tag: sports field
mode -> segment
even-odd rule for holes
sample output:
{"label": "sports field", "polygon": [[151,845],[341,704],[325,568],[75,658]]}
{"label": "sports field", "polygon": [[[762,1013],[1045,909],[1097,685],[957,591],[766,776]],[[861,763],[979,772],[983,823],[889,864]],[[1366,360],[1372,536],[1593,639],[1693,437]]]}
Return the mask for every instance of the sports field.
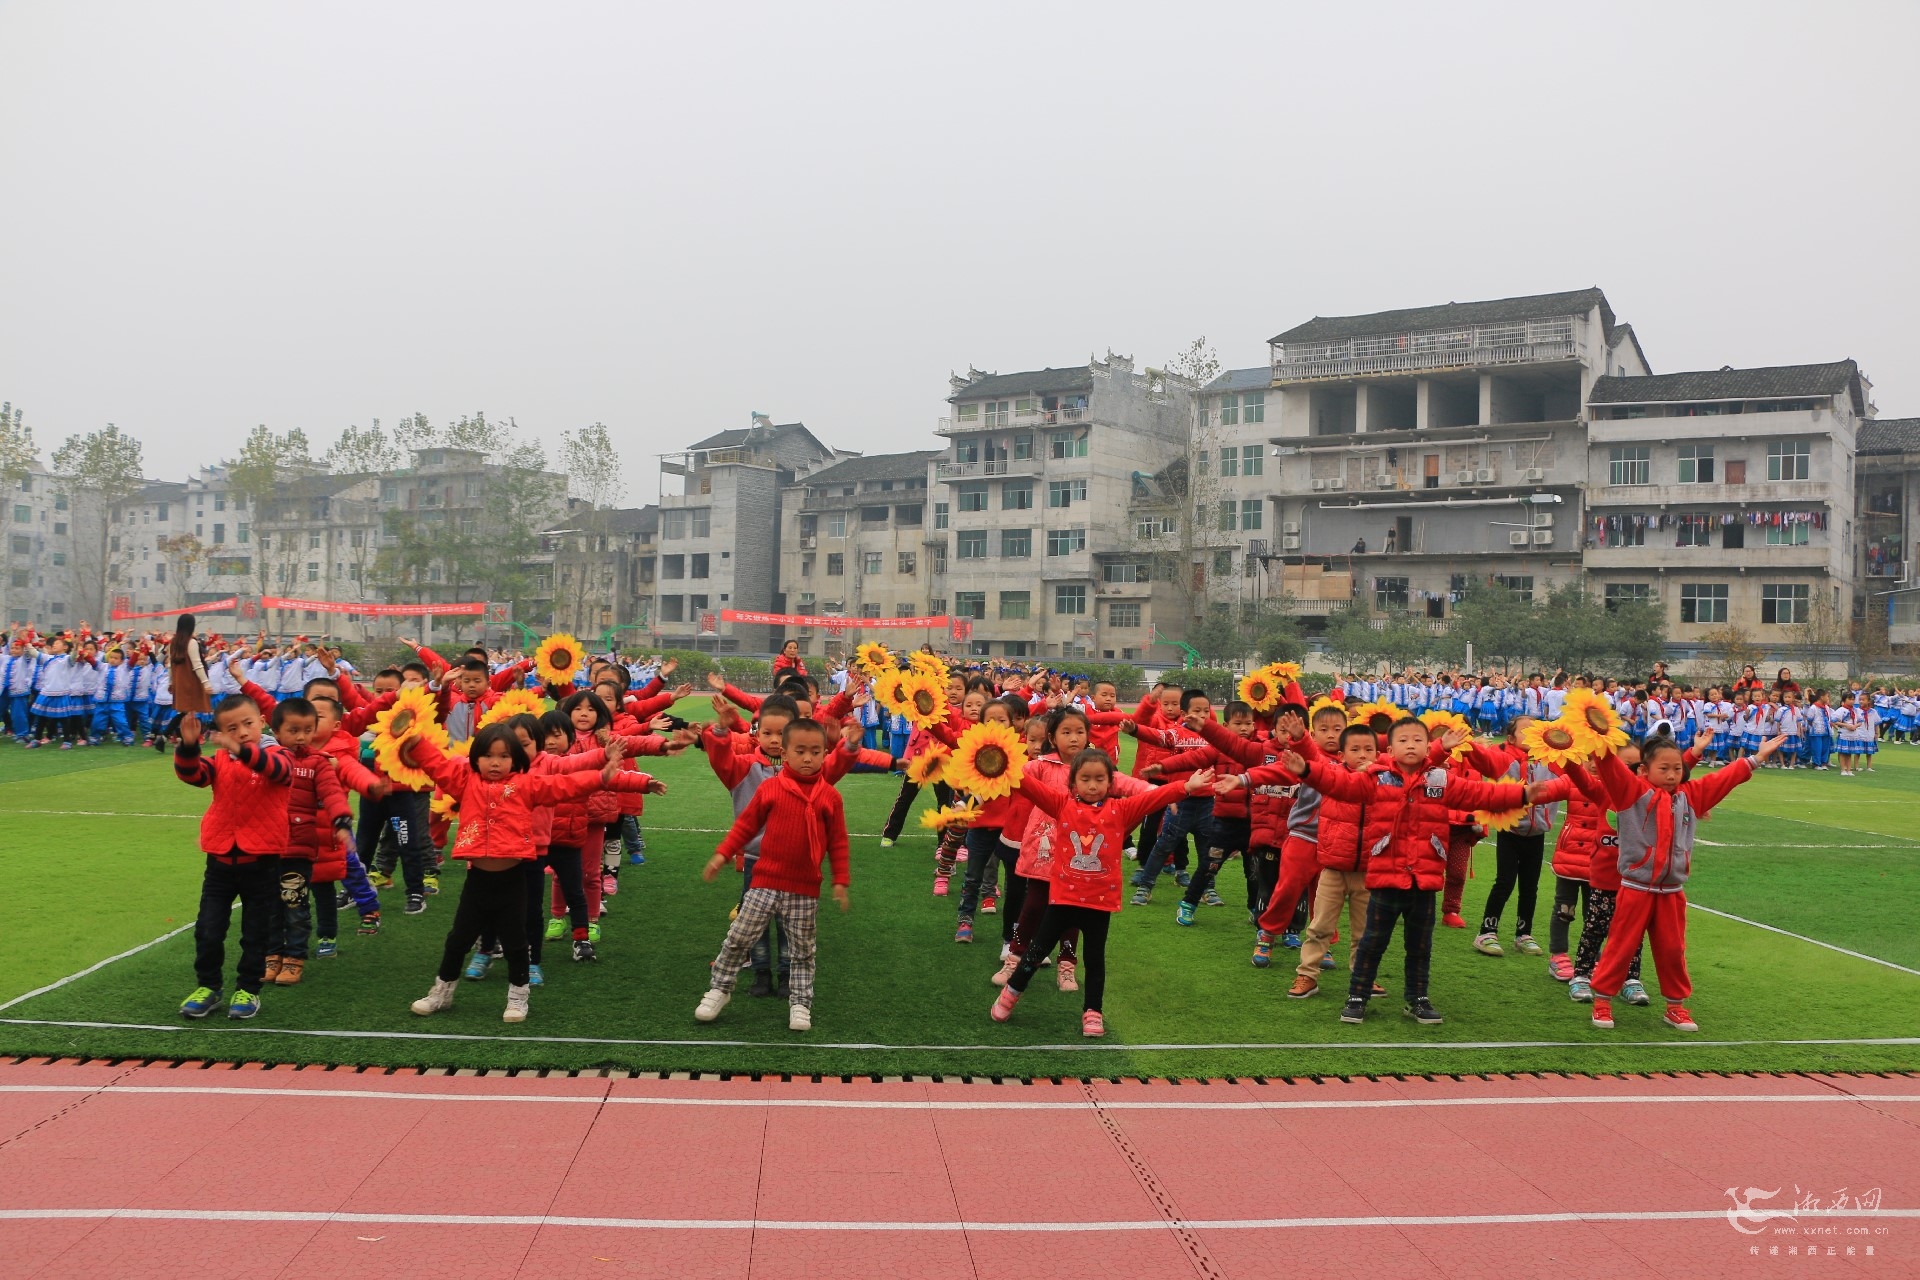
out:
{"label": "sports field", "polygon": [[[1221,877],[1227,908],[1203,909],[1196,928],[1176,927],[1171,878],[1148,907],[1123,911],[1110,943],[1106,1041],[1081,1040],[1078,997],[1060,994],[1044,970],[1009,1025],[989,1022],[998,920],[982,916],[974,946],[953,944],[954,899],[930,896],[932,838],[912,823],[900,846],[882,850],[876,837],[898,779],[856,775],[843,784],[855,852],[851,913],[822,910],[819,987],[811,1034],[787,1031],[784,1002],[738,996],[716,1024],[691,1018],[738,886],[732,875],[707,885],[698,873],[731,812],[700,756],[651,763],[672,789],[647,807],[648,865],[625,871],[594,966],[554,957],[524,1025],[503,1025],[504,977],[462,984],[455,1010],[421,1020],[407,1006],[428,988],[460,881],[452,867],[424,916],[405,918],[392,891],[381,937],[343,936],[337,958],[311,961],[303,985],[268,989],[256,1021],[184,1023],[175,1008],[193,984],[190,929],[199,883],[194,827],[205,796],[173,780],[168,760],[148,750],[25,751],[0,747],[0,1054],[384,1065],[803,1074],[1147,1077],[1719,1070],[1857,1071],[1920,1068],[1920,860],[1920,748],[1888,748],[1869,777],[1771,773],[1742,788],[1702,827],[1689,921],[1697,1037],[1665,1030],[1658,1009],[1617,1007],[1618,1029],[1596,1032],[1539,960],[1475,955],[1466,930],[1439,931],[1431,992],[1446,1025],[1425,1029],[1400,1016],[1398,943],[1381,968],[1390,992],[1361,1027],[1337,1021],[1347,943],[1315,999],[1286,1000],[1295,953],[1277,950],[1272,969],[1254,970],[1237,866]],[[1491,881],[1491,844],[1483,844],[1465,905],[1471,922]],[[1537,928],[1544,940],[1551,874],[1543,874]]]}

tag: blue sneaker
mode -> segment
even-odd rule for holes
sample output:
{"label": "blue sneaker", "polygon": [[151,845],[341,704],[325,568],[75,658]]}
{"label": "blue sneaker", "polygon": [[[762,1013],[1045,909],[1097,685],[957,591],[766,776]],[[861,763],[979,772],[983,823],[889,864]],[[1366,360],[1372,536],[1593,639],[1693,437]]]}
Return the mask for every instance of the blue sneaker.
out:
{"label": "blue sneaker", "polygon": [[223,998],[223,991],[219,988],[209,988],[204,986],[195,989],[180,1006],[180,1011],[183,1016],[193,1019],[204,1018],[218,1006]]}
{"label": "blue sneaker", "polygon": [[1178,906],[1176,916],[1176,924],[1183,926],[1192,926],[1195,922],[1195,908],[1193,904],[1183,900]]}
{"label": "blue sneaker", "polygon": [[1319,962],[1319,967],[1322,971],[1337,969],[1337,963],[1329,953],[1323,956]]}
{"label": "blue sneaker", "polygon": [[1251,962],[1254,968],[1267,968],[1271,963],[1272,936],[1263,930],[1258,930],[1256,934],[1256,941]]}
{"label": "blue sneaker", "polygon": [[1281,940],[1284,947],[1291,949],[1299,949],[1300,945],[1300,938],[1298,934],[1294,932],[1289,931],[1284,933]]}
{"label": "blue sneaker", "polygon": [[258,994],[238,991],[228,1003],[228,1015],[230,1019],[244,1020],[253,1018],[260,1010],[261,1004]]}
{"label": "blue sneaker", "polygon": [[1629,979],[1622,985],[1621,996],[1627,1003],[1637,1006],[1645,1006],[1650,1003],[1650,999],[1644,986],[1639,979]]}
{"label": "blue sneaker", "polygon": [[544,978],[540,964],[530,964],[529,969],[529,986],[544,986]]}
{"label": "blue sneaker", "polygon": [[635,866],[640,866],[645,865],[647,860],[644,854],[636,850],[629,855],[629,864]]}
{"label": "blue sneaker", "polygon": [[1189,873],[1185,871],[1176,871],[1175,880],[1180,887],[1185,888],[1189,886],[1191,882],[1191,877]]}
{"label": "blue sneaker", "polygon": [[316,958],[329,958],[337,955],[337,944],[336,939],[329,937],[324,937],[316,939]]}
{"label": "blue sneaker", "polygon": [[484,951],[476,951],[471,957],[463,973],[464,978],[475,981],[483,980],[486,976],[492,961],[492,957]]}

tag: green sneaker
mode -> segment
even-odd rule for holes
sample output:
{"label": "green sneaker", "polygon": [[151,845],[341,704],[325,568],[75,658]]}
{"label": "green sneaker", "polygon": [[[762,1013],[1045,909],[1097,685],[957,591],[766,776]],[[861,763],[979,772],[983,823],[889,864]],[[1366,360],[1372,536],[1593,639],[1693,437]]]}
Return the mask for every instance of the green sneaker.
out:
{"label": "green sneaker", "polygon": [[545,928],[544,935],[545,940],[556,940],[562,937],[567,930],[567,920],[563,917],[549,918]]}
{"label": "green sneaker", "polygon": [[250,1019],[258,1013],[261,1007],[261,1001],[257,994],[238,990],[228,1004],[228,1015],[230,1019]]}
{"label": "green sneaker", "polygon": [[183,1016],[192,1019],[204,1018],[218,1006],[223,998],[222,989],[202,986],[194,990],[180,1006],[180,1011]]}
{"label": "green sneaker", "polygon": [[1489,933],[1478,935],[1473,941],[1473,946],[1475,950],[1484,955],[1495,957],[1502,957],[1505,953],[1496,935]]}
{"label": "green sneaker", "polygon": [[1515,941],[1516,949],[1521,953],[1528,956],[1537,957],[1545,954],[1544,950],[1539,945],[1532,936],[1523,934],[1518,936]]}
{"label": "green sneaker", "polygon": [[588,941],[598,945],[600,939],[600,927],[597,922],[588,926]]}

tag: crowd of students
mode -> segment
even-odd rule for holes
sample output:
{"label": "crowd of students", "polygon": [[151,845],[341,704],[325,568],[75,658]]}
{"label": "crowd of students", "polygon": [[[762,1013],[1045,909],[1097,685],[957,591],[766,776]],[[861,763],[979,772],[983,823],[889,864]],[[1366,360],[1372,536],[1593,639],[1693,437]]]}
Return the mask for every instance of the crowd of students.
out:
{"label": "crowd of students", "polygon": [[[1612,1002],[1651,1003],[1639,972],[1643,938],[1650,939],[1669,1026],[1691,1032],[1683,900],[1697,821],[1758,767],[1869,769],[1876,740],[1912,741],[1920,702],[1903,694],[1802,692],[1784,668],[1772,687],[1748,676],[1729,692],[1656,678],[1627,684],[1583,677],[1350,676],[1311,702],[1286,664],[1255,671],[1219,709],[1205,691],[1163,682],[1126,707],[1113,684],[1038,668],[952,669],[931,649],[900,657],[868,644],[821,689],[795,651],[780,655],[772,694],[757,697],[709,675],[713,719],[698,725],[669,714],[694,686],[668,686],[675,663],[590,661],[569,637],[550,637],[530,659],[472,648],[450,662],[429,649],[366,680],[326,647],[203,640],[186,616],[172,635],[39,637],[16,628],[0,676],[9,717],[31,704],[25,743],[91,741],[91,731],[70,730],[82,670],[153,670],[117,736],[172,744],[177,777],[213,793],[199,832],[205,863],[188,1018],[256,1016],[264,987],[300,984],[310,960],[336,954],[340,912],[353,907],[362,935],[381,931],[379,891],[402,881],[407,914],[425,912],[446,857],[466,862],[459,899],[421,1016],[450,1008],[461,984],[506,967],[506,1022],[525,1020],[550,941],[589,962],[622,866],[644,861],[639,817],[666,785],[635,767],[635,758],[700,750],[736,814],[704,872],[739,871],[740,893],[693,1017],[719,1018],[749,968],[754,996],[786,998],[793,1031],[811,1029],[822,889],[848,909],[852,858],[839,786],[853,770],[904,774],[879,845],[895,847],[921,788],[934,788],[932,893],[955,901],[954,943],[972,944],[983,917],[999,917],[993,1020],[1008,1019],[1042,967],[1081,1002],[1084,1034],[1103,1036],[1107,946],[1122,903],[1144,908],[1169,872],[1181,891],[1173,919],[1184,928],[1224,903],[1217,877],[1238,858],[1255,968],[1271,967],[1276,949],[1299,951],[1289,997],[1318,995],[1344,931],[1349,971],[1341,1020],[1364,1021],[1395,933],[1402,937],[1402,1011],[1424,1025],[1442,1022],[1429,986],[1436,925],[1464,929],[1463,896],[1474,844],[1492,829],[1496,872],[1471,946],[1496,958],[1509,902],[1516,953],[1539,957],[1599,1027],[1613,1026]],[[1556,825],[1547,946],[1534,936],[1539,880]],[[239,900],[239,958],[227,994],[226,939]],[[1121,735],[1136,739],[1131,768],[1122,771]]]}

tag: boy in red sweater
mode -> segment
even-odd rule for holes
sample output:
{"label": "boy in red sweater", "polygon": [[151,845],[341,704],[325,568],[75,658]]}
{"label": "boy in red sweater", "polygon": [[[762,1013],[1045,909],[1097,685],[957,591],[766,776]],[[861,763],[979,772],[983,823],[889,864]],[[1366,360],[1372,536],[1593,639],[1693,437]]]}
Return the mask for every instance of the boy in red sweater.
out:
{"label": "boy in red sweater", "polygon": [[[234,994],[228,1005],[229,1018],[248,1019],[259,1013],[271,914],[277,903],[278,862],[289,843],[288,807],[289,763],[283,750],[260,745],[266,723],[254,701],[236,693],[215,704],[213,730],[205,733],[197,716],[181,716],[174,765],[177,778],[190,785],[212,789],[212,800],[200,826],[200,848],[207,857],[195,930],[197,987],[181,1005],[181,1013],[192,1020],[204,1017],[221,1003],[225,944],[235,897],[241,902],[240,952]],[[218,750],[210,758],[200,754],[202,734]]]}
{"label": "boy in red sweater", "polygon": [[760,852],[753,878],[711,971],[711,986],[694,1011],[697,1021],[712,1022],[729,1002],[736,978],[771,919],[780,919],[783,948],[791,952],[789,1029],[810,1031],[815,973],[817,910],[824,863],[830,863],[834,899],[842,911],[848,910],[849,848],[842,798],[822,774],[829,747],[827,730],[817,721],[804,718],[790,721],[782,733],[784,768],[765,780],[736,819],[702,874],[711,882],[726,863],[741,858],[749,842],[760,839]]}

